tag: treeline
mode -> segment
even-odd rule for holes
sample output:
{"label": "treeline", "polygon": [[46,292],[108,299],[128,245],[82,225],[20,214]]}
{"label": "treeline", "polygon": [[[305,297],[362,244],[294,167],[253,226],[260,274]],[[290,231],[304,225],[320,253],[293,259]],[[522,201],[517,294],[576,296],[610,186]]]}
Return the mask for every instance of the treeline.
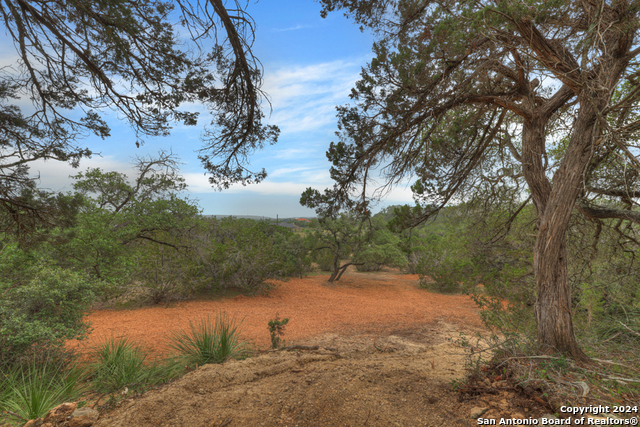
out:
{"label": "treeline", "polygon": [[189,298],[202,293],[218,292],[230,288],[251,294],[268,290],[271,280],[303,275],[309,270],[310,260],[302,237],[282,227],[248,219],[211,219],[202,217],[196,203],[178,195],[186,188],[170,155],[138,161],[136,178],[129,180],[125,174],[92,169],[74,176],[74,192],[67,194],[51,194],[35,188],[22,192],[21,199],[25,205],[40,207],[39,218],[30,217],[28,212],[16,212],[17,218],[1,218],[6,230],[0,238],[0,365],[12,364],[34,352],[48,352],[62,349],[66,339],[83,337],[88,330],[82,316],[97,301],[126,300],[154,304]]}

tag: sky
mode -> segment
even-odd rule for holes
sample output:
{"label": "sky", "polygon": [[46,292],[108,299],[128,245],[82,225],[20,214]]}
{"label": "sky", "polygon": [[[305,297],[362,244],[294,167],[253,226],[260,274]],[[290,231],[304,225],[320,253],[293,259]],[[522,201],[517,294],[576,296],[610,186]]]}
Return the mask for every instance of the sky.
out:
{"label": "sky", "polygon": [[[197,155],[202,127],[175,127],[169,137],[147,138],[143,147],[136,148],[134,135],[125,122],[118,121],[116,116],[106,112],[105,116],[112,129],[111,136],[104,141],[94,136],[78,142],[101,155],[82,161],[79,170],[55,161],[32,163],[32,174],[39,174],[41,187],[64,192],[72,190],[70,176],[91,167],[124,172],[132,176],[131,165],[135,156],[155,155],[161,150],[171,151],[179,157],[182,164],[180,170],[188,185],[190,199],[196,200],[205,215],[253,215],[284,218],[288,217],[315,216],[315,212],[299,204],[300,195],[309,186],[321,191],[332,185],[325,153],[337,130],[336,106],[349,103],[348,94],[358,79],[362,67],[372,58],[373,34],[360,31],[358,26],[338,13],[331,14],[325,19],[320,17],[321,6],[313,0],[263,0],[249,3],[247,11],[256,22],[256,39],[252,51],[264,66],[264,90],[270,98],[272,111],[267,111],[266,123],[279,126],[281,132],[278,144],[266,147],[251,157],[249,170],[267,169],[268,176],[262,183],[246,186],[238,184],[221,192],[211,188]],[[378,208],[388,205],[412,203],[410,188],[401,187],[393,190]],[[11,51],[3,48],[0,53],[4,57],[3,64],[10,60]],[[202,125],[208,118],[203,115]]]}

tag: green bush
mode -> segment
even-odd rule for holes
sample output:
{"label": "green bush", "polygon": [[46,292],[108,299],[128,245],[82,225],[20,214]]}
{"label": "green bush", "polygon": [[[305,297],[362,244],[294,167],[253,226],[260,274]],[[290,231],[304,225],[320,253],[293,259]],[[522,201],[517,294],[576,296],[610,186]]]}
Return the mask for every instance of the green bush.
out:
{"label": "green bush", "polygon": [[[62,351],[65,340],[85,337],[88,331],[88,325],[83,322],[83,316],[94,300],[97,286],[95,282],[80,273],[49,266],[47,259],[26,255],[14,246],[4,248],[4,255],[0,261],[0,270],[21,271],[21,278],[10,277],[0,280],[0,345],[0,364],[13,364],[35,351],[47,352],[56,349]],[[20,268],[12,264],[17,260],[25,261]]]}
{"label": "green bush", "polygon": [[315,261],[318,265],[321,271],[333,271],[334,254],[328,249],[322,249],[315,252]]}
{"label": "green bush", "polygon": [[200,232],[196,253],[201,270],[202,277],[209,277],[209,289],[222,289],[235,288],[250,293],[257,293],[270,288],[270,281],[304,273],[309,263],[306,259],[306,253],[299,238],[287,230],[280,230],[277,226],[251,220],[226,218],[222,220],[206,220],[206,229]]}
{"label": "green bush", "polygon": [[174,333],[170,336],[172,348],[177,351],[179,360],[186,366],[193,367],[214,363],[222,363],[231,358],[240,359],[250,356],[251,352],[248,344],[240,340],[241,322],[237,322],[235,317],[230,317],[221,312],[213,322],[209,317],[196,323],[190,322],[189,331],[183,330]]}
{"label": "green bush", "polygon": [[415,267],[416,272],[420,278],[420,286],[426,289],[446,293],[452,293],[461,292],[469,286],[475,276],[474,265],[468,254],[463,242],[452,237],[445,239],[440,239],[429,246],[419,253]]}
{"label": "green bush", "polygon": [[356,258],[356,263],[362,263],[362,265],[356,265],[357,271],[380,271],[384,266],[402,268],[406,266],[407,260],[405,256],[395,244],[388,243],[381,245],[371,245],[364,249],[362,253]]}

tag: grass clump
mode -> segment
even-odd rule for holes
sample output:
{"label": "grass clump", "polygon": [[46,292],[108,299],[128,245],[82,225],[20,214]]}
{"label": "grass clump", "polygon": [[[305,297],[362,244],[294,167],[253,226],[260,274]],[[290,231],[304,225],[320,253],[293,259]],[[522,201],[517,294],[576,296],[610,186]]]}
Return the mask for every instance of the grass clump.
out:
{"label": "grass clump", "polygon": [[0,413],[5,412],[13,417],[25,420],[44,417],[49,410],[64,402],[76,400],[82,393],[81,383],[85,377],[84,372],[74,364],[70,364],[57,361],[46,361],[42,362],[29,362],[23,365],[6,366],[0,374]]}
{"label": "grass clump", "polygon": [[162,368],[155,364],[145,364],[147,355],[142,348],[125,337],[117,338],[111,337],[101,344],[94,346],[93,351],[94,362],[90,368],[92,375],[92,386],[95,391],[102,393],[113,393],[126,388],[139,389],[162,382],[166,374],[162,372]]}
{"label": "grass clump", "polygon": [[182,364],[192,368],[206,364],[217,363],[222,363],[231,358],[242,359],[251,356],[249,344],[240,340],[239,336],[242,321],[238,322],[236,318],[220,313],[214,321],[208,317],[197,322],[190,322],[189,331],[182,330],[171,335],[171,347],[178,352],[178,359]]}

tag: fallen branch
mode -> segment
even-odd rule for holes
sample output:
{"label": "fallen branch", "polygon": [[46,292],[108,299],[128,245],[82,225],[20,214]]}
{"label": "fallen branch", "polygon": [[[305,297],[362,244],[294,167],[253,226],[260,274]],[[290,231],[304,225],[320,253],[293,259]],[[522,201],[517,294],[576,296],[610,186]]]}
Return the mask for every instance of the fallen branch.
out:
{"label": "fallen branch", "polygon": [[607,376],[603,376],[607,379],[612,380],[617,380],[627,382],[640,383],[640,379],[625,378],[619,377]]}
{"label": "fallen branch", "polygon": [[20,415],[8,410],[4,410],[3,412],[16,417],[21,419],[25,421],[28,421],[28,419],[21,416]]}
{"label": "fallen branch", "polygon": [[631,366],[616,362],[608,360],[599,359],[595,358],[592,358],[592,360],[602,363],[610,364],[615,365],[621,366],[623,367],[637,371],[637,369],[632,367]]}
{"label": "fallen branch", "polygon": [[640,333],[632,329],[626,325],[619,321],[618,321],[623,327],[632,333],[638,336],[640,336]]}
{"label": "fallen branch", "polygon": [[313,346],[293,345],[294,346],[285,347],[279,350],[284,351],[303,350],[307,350],[311,351],[320,349],[318,345]]}
{"label": "fallen branch", "polygon": [[[604,343],[605,343],[616,338],[617,337],[623,333],[621,332],[619,332],[617,333],[611,337],[601,342]],[[593,359],[596,360],[598,359]]]}

